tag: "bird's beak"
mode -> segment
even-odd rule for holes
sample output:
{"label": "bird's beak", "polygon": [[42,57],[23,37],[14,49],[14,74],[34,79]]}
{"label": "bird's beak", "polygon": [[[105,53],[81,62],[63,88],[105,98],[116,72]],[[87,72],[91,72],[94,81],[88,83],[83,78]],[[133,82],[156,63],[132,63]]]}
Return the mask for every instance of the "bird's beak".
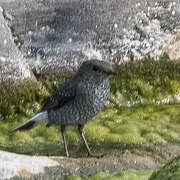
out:
{"label": "bird's beak", "polygon": [[111,72],[110,70],[109,75],[117,75],[117,73],[112,71]]}

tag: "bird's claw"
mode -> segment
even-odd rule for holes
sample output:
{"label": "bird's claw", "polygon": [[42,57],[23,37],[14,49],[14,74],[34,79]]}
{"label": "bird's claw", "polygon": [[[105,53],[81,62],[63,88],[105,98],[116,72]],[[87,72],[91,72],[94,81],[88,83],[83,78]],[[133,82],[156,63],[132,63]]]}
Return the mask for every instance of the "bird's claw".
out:
{"label": "bird's claw", "polygon": [[104,157],[103,153],[102,155],[95,155],[88,153],[88,157],[95,158],[99,159]]}

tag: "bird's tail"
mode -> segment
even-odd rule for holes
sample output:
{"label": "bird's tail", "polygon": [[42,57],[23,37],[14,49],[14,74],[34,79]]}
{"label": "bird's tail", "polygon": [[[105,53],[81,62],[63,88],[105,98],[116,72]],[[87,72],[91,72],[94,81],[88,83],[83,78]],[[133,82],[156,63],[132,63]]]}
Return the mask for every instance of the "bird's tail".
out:
{"label": "bird's tail", "polygon": [[38,123],[43,122],[48,122],[48,112],[46,111],[42,111],[44,112],[41,112],[37,114],[30,119],[16,127],[16,128],[11,131],[14,132],[15,132],[19,130],[21,131],[22,130],[28,130],[32,128],[38,124]]}

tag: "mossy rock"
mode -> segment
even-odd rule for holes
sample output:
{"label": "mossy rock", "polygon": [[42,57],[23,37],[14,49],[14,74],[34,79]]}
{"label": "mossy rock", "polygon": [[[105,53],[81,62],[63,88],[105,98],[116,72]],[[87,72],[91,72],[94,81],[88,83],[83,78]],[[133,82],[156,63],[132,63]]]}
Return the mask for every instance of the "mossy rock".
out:
{"label": "mossy rock", "polygon": [[150,180],[179,180],[180,178],[180,156],[179,156],[175,158],[169,162],[161,168],[153,172],[153,173],[149,179]]}
{"label": "mossy rock", "polygon": [[99,172],[95,174],[91,175],[87,178],[82,178],[79,176],[75,176],[69,175],[71,176],[66,176],[65,180],[148,180],[149,176],[153,173],[152,172],[151,170],[137,170],[131,169],[124,171],[122,171],[118,169],[112,172],[107,171],[103,172]]}

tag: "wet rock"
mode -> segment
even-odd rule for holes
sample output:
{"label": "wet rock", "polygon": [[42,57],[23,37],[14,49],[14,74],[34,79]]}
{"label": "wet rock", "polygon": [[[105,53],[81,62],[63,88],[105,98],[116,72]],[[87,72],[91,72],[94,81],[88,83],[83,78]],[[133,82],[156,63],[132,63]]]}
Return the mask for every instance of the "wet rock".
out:
{"label": "wet rock", "polygon": [[0,179],[7,179],[11,178],[15,176],[22,176],[27,178],[31,176],[31,174],[35,174],[43,172],[43,169],[46,167],[50,167],[59,165],[57,161],[52,160],[47,157],[43,157],[20,155],[13,153],[6,152],[4,151],[0,151]]}
{"label": "wet rock", "polygon": [[180,58],[180,29],[177,29],[175,33],[169,37],[169,38],[166,43],[165,43],[163,48],[164,52],[168,55],[171,60],[179,60]]}
{"label": "wet rock", "polygon": [[6,22],[3,15],[3,10],[0,6],[0,23],[1,21],[0,28],[0,53],[1,51],[0,58],[0,81],[2,80],[4,81],[9,80],[13,80],[13,81],[26,78],[31,76],[31,74],[26,63],[24,61],[21,53],[14,42],[14,39],[11,33],[11,31]]}

